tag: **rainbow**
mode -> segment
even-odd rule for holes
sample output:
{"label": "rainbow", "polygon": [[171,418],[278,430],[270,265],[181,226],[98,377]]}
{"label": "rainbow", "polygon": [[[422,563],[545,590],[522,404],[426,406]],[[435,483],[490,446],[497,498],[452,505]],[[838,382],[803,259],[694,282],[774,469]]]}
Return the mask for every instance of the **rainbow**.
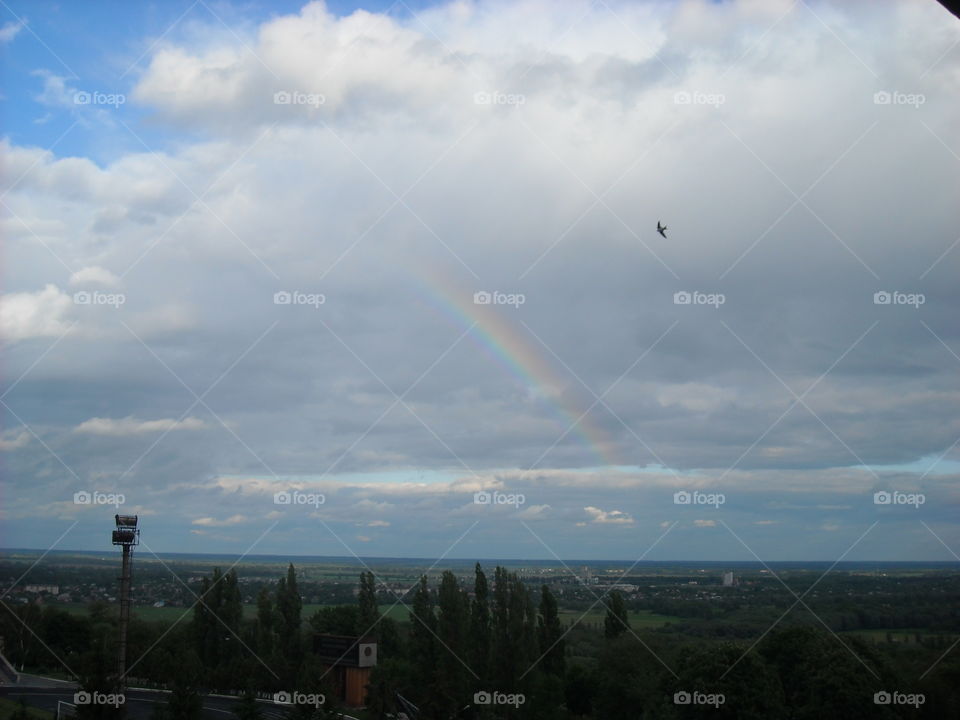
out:
{"label": "rainbow", "polygon": [[[595,399],[586,392],[568,392],[567,387],[580,384],[567,370],[557,371],[561,366],[541,343],[516,321],[509,320],[509,308],[474,303],[473,292],[462,287],[456,287],[447,275],[420,267],[414,274],[420,281],[415,287],[417,294],[461,331],[473,327],[467,337],[488,357],[547,407],[563,433],[573,426],[565,436],[576,435],[598,460],[600,466],[620,466],[613,450],[614,444],[607,433],[590,420],[590,414],[584,415]],[[591,413],[601,407],[598,402]]]}

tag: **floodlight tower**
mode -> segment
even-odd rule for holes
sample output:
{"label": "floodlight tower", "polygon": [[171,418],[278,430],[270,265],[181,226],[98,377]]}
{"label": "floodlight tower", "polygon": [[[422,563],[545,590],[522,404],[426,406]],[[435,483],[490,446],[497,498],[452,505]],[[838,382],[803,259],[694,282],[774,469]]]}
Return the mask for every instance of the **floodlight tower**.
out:
{"label": "floodlight tower", "polygon": [[122,546],[122,571],[120,581],[119,653],[118,658],[118,681],[122,683],[125,672],[127,640],[127,634],[130,612],[130,596],[132,580],[132,548],[139,543],[138,515],[118,515],[115,518],[116,526],[112,533],[112,544]]}

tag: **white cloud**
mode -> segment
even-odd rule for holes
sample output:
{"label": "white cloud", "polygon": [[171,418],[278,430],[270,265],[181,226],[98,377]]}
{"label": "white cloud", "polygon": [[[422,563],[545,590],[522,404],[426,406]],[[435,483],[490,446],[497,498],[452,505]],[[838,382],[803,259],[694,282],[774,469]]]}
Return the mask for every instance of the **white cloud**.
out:
{"label": "white cloud", "polygon": [[198,418],[188,417],[178,421],[174,419],[142,420],[129,416],[121,419],[101,418],[95,417],[87,420],[74,428],[74,432],[105,436],[113,436],[118,437],[160,432],[185,430],[189,431],[207,429],[207,424]]}
{"label": "white cloud", "polygon": [[716,521],[712,520],[695,519],[694,522],[694,526],[699,527],[716,527]]}
{"label": "white cloud", "polygon": [[191,524],[207,527],[223,527],[241,524],[247,521],[247,517],[242,514],[236,514],[224,519],[219,519],[211,517],[203,517],[194,519]]}
{"label": "white cloud", "polygon": [[104,268],[96,266],[90,266],[81,269],[73,273],[69,279],[69,284],[73,286],[81,286],[96,285],[108,287],[115,287],[119,285],[120,279],[115,274]]}
{"label": "white cloud", "polygon": [[583,508],[586,513],[592,518],[590,522],[602,524],[631,524],[635,521],[630,515],[619,510],[604,511],[596,507],[588,506]]}
{"label": "white cloud", "polygon": [[0,433],[0,451],[9,451],[21,448],[25,446],[29,443],[31,435],[28,431],[21,429],[20,431],[14,430],[10,430]]}
{"label": "white cloud", "polygon": [[38,337],[62,336],[70,326],[66,316],[73,308],[72,298],[53,284],[48,283],[42,291],[9,293],[0,297],[0,335],[7,340],[21,340]]}
{"label": "white cloud", "polygon": [[4,45],[11,42],[26,25],[26,20],[20,20],[18,21],[10,21],[4,24],[0,29],[0,45]]}

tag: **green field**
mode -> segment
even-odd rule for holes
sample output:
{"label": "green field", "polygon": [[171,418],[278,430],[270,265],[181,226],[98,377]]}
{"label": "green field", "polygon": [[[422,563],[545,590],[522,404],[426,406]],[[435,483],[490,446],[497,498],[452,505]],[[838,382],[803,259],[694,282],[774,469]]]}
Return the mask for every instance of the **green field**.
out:
{"label": "green field", "polygon": [[[577,621],[579,625],[602,625],[605,619],[606,611],[603,607],[598,605],[587,613],[577,610],[560,609],[559,614],[561,623],[565,626],[570,622]],[[660,627],[669,622],[679,622],[681,618],[665,615],[661,615],[648,611],[631,612],[628,617],[631,627],[635,629],[646,629]]]}
{"label": "green field", "polygon": [[[173,623],[186,613],[181,622],[189,621],[192,616],[192,609],[181,607],[160,607],[145,606],[133,608],[133,616],[144,621]],[[603,607],[598,605],[585,614],[582,610],[560,609],[559,614],[561,623],[565,626],[576,620],[579,626],[602,625],[605,615]],[[679,622],[680,618],[664,615],[660,615],[647,611],[630,612],[629,617],[631,626],[636,629],[646,629],[660,627],[669,622]],[[400,623],[409,621],[409,610],[402,604],[381,606],[382,613]],[[87,605],[79,603],[56,605],[60,608],[76,614],[87,614]],[[306,621],[319,609],[325,606],[314,604],[304,604],[302,610],[302,617]],[[244,618],[251,619],[256,616],[256,605],[247,604],[243,606]],[[881,633],[886,631],[870,631]]]}
{"label": "green field", "polygon": [[856,636],[869,642],[878,643],[887,643],[889,632],[891,642],[902,644],[917,644],[917,634],[922,639],[936,636],[945,638],[947,642],[953,642],[957,637],[955,633],[942,633],[932,632],[922,629],[896,628],[882,629],[853,630],[843,631],[842,634]]}

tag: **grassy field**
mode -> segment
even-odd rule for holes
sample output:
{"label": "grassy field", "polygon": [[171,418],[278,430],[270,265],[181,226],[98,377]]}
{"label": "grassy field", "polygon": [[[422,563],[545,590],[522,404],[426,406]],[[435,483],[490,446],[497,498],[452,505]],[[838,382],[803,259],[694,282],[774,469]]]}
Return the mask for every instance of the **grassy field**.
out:
{"label": "grassy field", "polygon": [[[592,624],[602,626],[607,611],[599,606],[594,608],[588,613],[584,615],[583,611],[561,609],[559,613],[561,623],[565,626],[569,623],[575,621],[579,624],[588,626]],[[629,612],[629,621],[632,628],[637,629],[646,629],[660,627],[669,622],[678,622],[681,618],[664,615],[660,615],[647,611]]]}
{"label": "grassy field", "polygon": [[911,629],[897,628],[895,629],[875,629],[842,631],[843,635],[853,635],[869,642],[884,643],[888,641],[888,632],[892,642],[902,644],[917,644],[917,633],[922,639],[934,636],[945,637],[948,643],[956,639],[956,634],[946,633],[934,633],[921,629]]}
{"label": "grassy field", "polygon": [[[189,621],[192,617],[192,609],[181,607],[159,607],[133,607],[133,616],[147,622],[159,621],[169,623],[173,623],[186,613],[181,622]],[[569,610],[563,609],[559,611],[561,623],[565,626],[569,623],[575,621],[582,626],[597,625],[601,627],[605,616],[605,610],[599,606],[585,614],[579,610]],[[660,627],[668,622],[678,622],[680,618],[657,614],[647,611],[629,613],[631,626],[636,629],[644,629]],[[400,623],[409,622],[409,610],[402,603],[392,606],[388,605],[380,606],[385,615]],[[56,605],[70,612],[84,615],[87,611],[86,605],[78,603]],[[306,622],[323,605],[305,604],[302,609],[302,617]],[[249,620],[256,616],[256,605],[249,604],[243,606],[244,617]],[[869,631],[882,634],[886,631]]]}

